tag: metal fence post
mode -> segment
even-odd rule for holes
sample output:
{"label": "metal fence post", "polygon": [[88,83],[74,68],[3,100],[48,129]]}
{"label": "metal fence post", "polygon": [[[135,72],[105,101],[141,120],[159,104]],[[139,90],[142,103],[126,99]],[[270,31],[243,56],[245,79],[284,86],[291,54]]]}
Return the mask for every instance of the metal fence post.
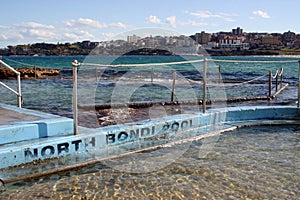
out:
{"label": "metal fence post", "polygon": [[34,77],[35,81],[37,77],[37,71],[36,73],[37,70],[35,65],[34,67]]}
{"label": "metal fence post", "polygon": [[203,113],[207,112],[206,111],[206,86],[207,70],[207,60],[208,59],[204,58],[203,67],[203,103],[202,101],[203,109]]}
{"label": "metal fence post", "polygon": [[277,73],[279,73],[277,69],[276,71],[276,93],[278,90],[278,78],[279,74]]}
{"label": "metal fence post", "polygon": [[282,88],[283,74],[283,70],[284,68],[282,66],[281,70],[280,79],[280,87]]}
{"label": "metal fence post", "polygon": [[269,95],[268,95],[271,99],[271,97],[272,93],[271,95],[272,91],[272,72],[270,69],[269,74]]}
{"label": "metal fence post", "polygon": [[21,108],[22,106],[22,101],[21,86],[21,76],[20,71],[17,76],[18,88],[18,96],[17,94],[18,98],[18,107]]}
{"label": "metal fence post", "polygon": [[96,79],[96,85],[98,82],[98,69],[99,68],[95,67],[95,71]]}
{"label": "metal fence post", "polygon": [[73,71],[73,115],[74,131],[74,135],[78,135],[78,109],[77,92],[77,69],[80,64],[79,64],[77,60],[73,60],[75,61],[72,61]]}
{"label": "metal fence post", "polygon": [[174,101],[175,86],[176,74],[176,72],[173,72],[173,79],[172,86],[171,99],[171,103],[175,102]]}
{"label": "metal fence post", "polygon": [[151,83],[153,83],[154,75],[154,67],[152,67],[151,76]]}
{"label": "metal fence post", "polygon": [[298,99],[297,106],[299,109],[300,103],[300,60],[297,62],[299,63],[298,74]]}
{"label": "metal fence post", "polygon": [[218,68],[219,74],[219,80],[218,80],[220,84],[221,82],[221,66],[220,64]]}

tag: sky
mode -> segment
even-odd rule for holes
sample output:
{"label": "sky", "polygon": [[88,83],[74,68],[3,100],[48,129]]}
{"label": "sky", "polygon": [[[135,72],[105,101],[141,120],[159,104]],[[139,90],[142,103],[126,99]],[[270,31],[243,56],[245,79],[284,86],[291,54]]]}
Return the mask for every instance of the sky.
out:
{"label": "sky", "polygon": [[146,0],[42,0],[6,0],[1,2],[0,21],[0,48],[4,48],[9,45],[30,44],[41,42],[54,43],[76,42],[85,40],[96,41],[103,41],[116,39],[121,35],[132,34],[134,30],[138,30],[148,28],[157,28],[173,32],[184,35],[191,35],[203,31],[210,33],[215,33],[221,31],[231,31],[233,28],[240,27],[246,32],[255,32],[282,33],[290,30],[300,34],[300,21],[298,16],[300,5],[300,0]]}

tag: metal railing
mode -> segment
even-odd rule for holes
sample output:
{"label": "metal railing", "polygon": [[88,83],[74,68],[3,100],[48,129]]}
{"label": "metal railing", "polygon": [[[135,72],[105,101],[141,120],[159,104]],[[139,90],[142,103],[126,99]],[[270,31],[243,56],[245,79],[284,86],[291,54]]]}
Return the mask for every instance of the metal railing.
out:
{"label": "metal railing", "polygon": [[2,65],[6,67],[17,75],[17,90],[15,90],[10,87],[4,83],[0,81],[0,85],[4,87],[10,91],[17,95],[18,101],[18,107],[20,108],[22,107],[22,103],[21,86],[21,73],[16,70],[4,62],[3,63],[2,58],[0,55],[0,67],[2,67]]}
{"label": "metal railing", "polygon": [[[118,64],[114,65],[106,64],[82,63],[80,63],[76,60],[72,61],[73,71],[73,107],[74,129],[74,135],[78,135],[78,111],[77,88],[77,71],[78,67],[82,65],[98,67],[111,67],[134,66],[139,67],[146,66],[160,66],[168,64],[169,65],[173,65],[191,63],[203,63],[203,79],[202,83],[203,87],[203,94],[202,105],[203,113],[207,112],[206,111],[206,106],[207,96],[206,92],[208,84],[207,83],[207,66],[208,62],[236,62],[251,63],[249,62],[258,63],[269,63],[273,61],[245,61],[237,60],[239,61],[233,60],[221,60],[211,59],[203,58],[205,59],[198,60],[186,61],[166,63],[158,63],[136,64]],[[272,76],[272,72],[270,70],[269,77],[269,96],[270,98],[274,97],[284,89],[288,84],[283,87],[282,88],[283,71],[282,67],[280,74],[277,69],[275,76]],[[298,72],[298,99],[297,106],[299,109],[300,103],[300,61],[298,61],[299,65]],[[174,89],[176,73],[173,73],[173,78],[171,102],[174,101]],[[276,79],[276,88],[274,96],[271,92],[272,88],[272,79]],[[257,80],[266,76],[267,74],[239,84],[237,85],[253,82],[251,81]],[[286,63],[298,62],[294,60],[288,61],[277,61],[275,62]],[[280,84],[281,88],[278,91],[278,79],[280,76]],[[151,82],[153,82],[153,76],[154,71],[153,67],[152,67]],[[221,67],[219,64],[219,73],[221,73]],[[192,82],[198,82],[197,80]],[[97,78],[97,71],[96,76]],[[220,74],[219,77],[220,79]],[[193,80],[188,80],[191,81]],[[235,85],[237,84],[232,84]]]}
{"label": "metal railing", "polygon": [[[277,93],[281,91],[281,89],[286,87],[289,84],[287,83],[283,88],[283,73],[284,69],[282,66],[280,74],[278,70],[277,69],[274,76],[273,77],[271,69],[269,72],[269,97],[273,98]],[[272,89],[272,87],[273,81],[274,78],[276,80],[275,85],[275,92],[273,96],[272,94],[273,87]],[[280,90],[278,90],[278,85],[280,85],[280,86]],[[279,83],[279,76],[280,78],[280,84]]]}

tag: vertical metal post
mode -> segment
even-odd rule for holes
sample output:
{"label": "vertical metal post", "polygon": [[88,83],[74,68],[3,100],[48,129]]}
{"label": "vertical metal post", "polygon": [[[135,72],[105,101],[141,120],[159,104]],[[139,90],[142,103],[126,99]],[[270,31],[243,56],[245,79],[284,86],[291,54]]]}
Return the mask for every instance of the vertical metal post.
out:
{"label": "vertical metal post", "polygon": [[[0,68],[2,68],[2,63],[0,61]],[[2,60],[2,56],[0,56],[0,60]]]}
{"label": "vertical metal post", "polygon": [[36,80],[36,66],[34,66],[34,76]]}
{"label": "vertical metal post", "polygon": [[204,58],[203,67],[203,103],[202,101],[203,109],[203,113],[207,112],[206,111],[206,83],[207,79],[206,81],[207,77],[207,60],[208,59]]}
{"label": "vertical metal post", "polygon": [[21,86],[21,76],[20,71],[17,76],[18,88],[18,107],[21,108],[22,106],[22,101]]}
{"label": "vertical metal post", "polygon": [[173,72],[173,81],[172,86],[171,99],[171,103],[175,102],[174,101],[175,86],[176,74],[176,72]]}
{"label": "vertical metal post", "polygon": [[298,99],[297,106],[299,109],[300,103],[300,60],[297,62],[299,63],[298,74]]}
{"label": "vertical metal post", "polygon": [[270,69],[269,74],[269,95],[267,96],[271,97],[272,89],[272,72]]}
{"label": "vertical metal post", "polygon": [[277,69],[276,71],[276,93],[278,90],[278,78],[279,74],[277,73],[279,73]]}
{"label": "vertical metal post", "polygon": [[73,114],[74,130],[74,135],[78,135],[78,109],[77,92],[77,69],[79,65],[78,61],[76,60],[75,59],[72,63],[73,69]]}
{"label": "vertical metal post", "polygon": [[95,70],[96,76],[96,83],[98,83],[98,68],[96,66]]}
{"label": "vertical metal post", "polygon": [[280,81],[280,88],[282,88],[283,74],[283,67],[281,68]]}
{"label": "vertical metal post", "polygon": [[221,81],[221,66],[220,64],[218,68],[219,72],[219,84]]}
{"label": "vertical metal post", "polygon": [[151,83],[153,83],[154,75],[154,67],[152,67],[151,76]]}

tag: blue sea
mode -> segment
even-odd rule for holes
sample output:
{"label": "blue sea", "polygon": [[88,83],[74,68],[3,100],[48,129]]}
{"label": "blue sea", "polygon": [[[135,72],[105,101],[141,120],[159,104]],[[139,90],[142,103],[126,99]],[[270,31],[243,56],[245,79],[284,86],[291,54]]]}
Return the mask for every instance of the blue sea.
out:
{"label": "blue sea", "polygon": [[[130,102],[151,101],[170,101],[173,72],[176,72],[175,94],[178,101],[179,100],[202,98],[202,91],[203,87],[201,83],[203,72],[203,62],[198,63],[182,64],[174,65],[152,66],[134,67],[136,66],[114,67],[110,67],[80,66],[78,70],[79,102],[81,104],[126,103]],[[34,67],[60,69],[61,75],[53,78],[41,79],[22,79],[23,107],[52,113],[62,115],[67,115],[71,113],[72,95],[72,61],[77,60],[81,63],[104,64],[130,64],[153,63],[166,63],[196,60],[201,60],[202,56],[94,56],[90,57],[80,56],[34,56],[30,57],[26,56],[12,56],[8,57],[3,57],[3,61],[14,67]],[[208,62],[207,72],[209,99],[241,98],[246,97],[263,96],[268,94],[269,87],[268,83],[269,79],[268,75],[271,69],[273,77],[283,66],[283,82],[291,85],[284,97],[284,101],[294,102],[296,92],[289,91],[297,84],[299,66],[297,57],[275,57],[253,56],[233,56],[231,57],[213,57],[210,59],[219,60],[231,60],[231,62]],[[0,89],[1,97],[1,103],[5,103],[13,105],[17,105],[17,99],[14,94],[1,87]],[[16,89],[16,80],[3,80],[3,82]],[[219,66],[221,66],[221,77],[219,77]],[[154,74],[151,83],[152,69]],[[269,61],[261,63],[256,61]],[[184,93],[184,90],[190,91]],[[257,78],[257,80],[250,81]],[[221,82],[222,84],[216,85]]]}
{"label": "blue sea", "polygon": [[[204,140],[194,141],[185,153],[167,166],[156,171],[145,173],[132,173],[120,171],[111,167],[105,161],[76,170],[9,184],[0,195],[0,199],[288,199],[295,200],[300,198],[300,180],[299,147],[300,130],[299,125],[283,125],[281,126],[261,126],[244,128],[221,135],[218,141],[206,156],[199,156]],[[175,76],[175,100],[189,100],[202,97],[203,89],[203,62],[178,64],[172,63],[190,60],[201,60],[202,56],[123,56],[119,57],[105,56],[86,57],[82,56],[48,57],[39,56],[33,57],[3,57],[3,61],[14,67],[34,67],[60,69],[61,75],[53,78],[37,79],[22,79],[23,107],[60,115],[72,117],[72,94],[73,86],[71,61],[76,60],[84,64],[77,69],[78,77],[78,99],[80,105],[111,103],[122,103],[148,101],[170,101]],[[297,57],[271,57],[257,56],[239,57],[211,57],[216,61],[207,63],[207,98],[212,100],[234,98],[244,98],[258,96],[267,96],[269,89],[269,72],[273,75],[283,67],[283,85],[290,84],[278,97],[271,101],[254,101],[242,103],[228,103],[220,106],[255,105],[268,105],[273,104],[296,105],[299,62]],[[17,99],[15,95],[0,87],[1,103],[17,105]],[[144,155],[133,155],[126,157],[108,161],[120,165],[124,162],[135,162],[135,157]],[[146,152],[147,160],[156,162],[155,150]],[[16,89],[16,79],[0,80]],[[103,66],[99,64],[131,64],[124,66]],[[134,64],[151,63],[145,66],[138,66]],[[153,63],[166,63],[158,67]],[[141,167],[147,169],[147,165]],[[181,144],[176,147],[181,148]]]}

